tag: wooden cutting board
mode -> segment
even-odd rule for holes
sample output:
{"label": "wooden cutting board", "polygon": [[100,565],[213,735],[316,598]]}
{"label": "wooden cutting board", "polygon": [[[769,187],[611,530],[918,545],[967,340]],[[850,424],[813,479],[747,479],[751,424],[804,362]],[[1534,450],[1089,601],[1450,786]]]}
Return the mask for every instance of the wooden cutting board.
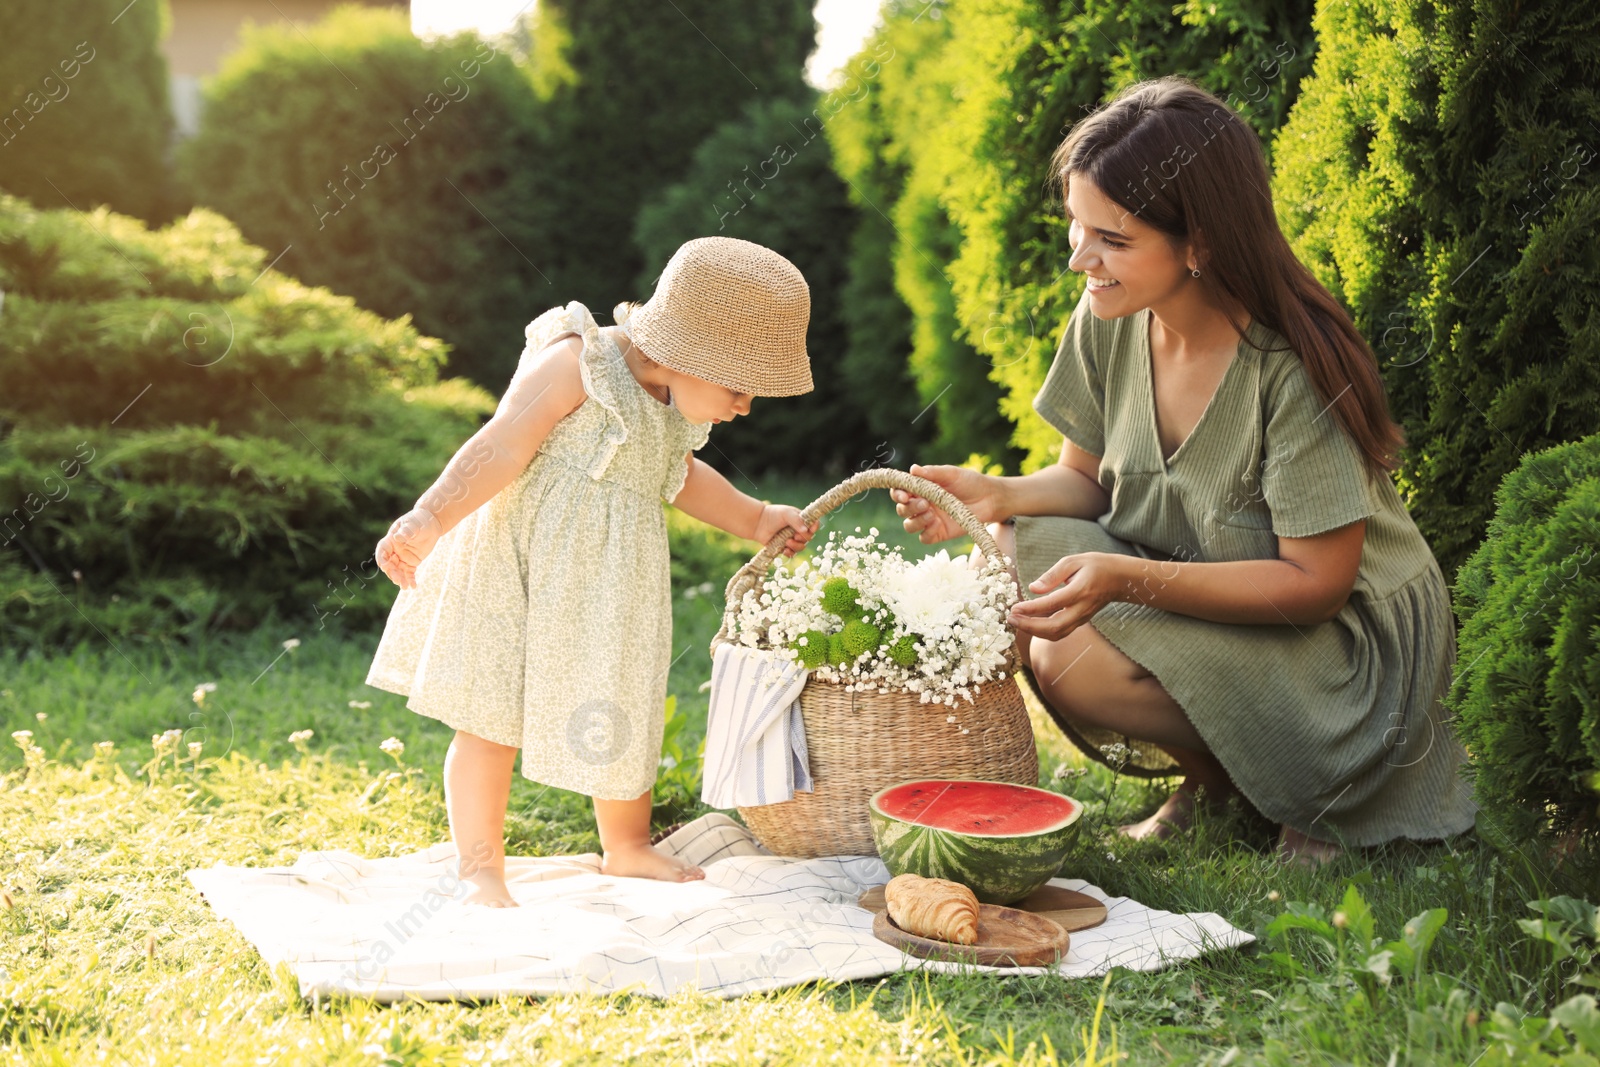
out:
{"label": "wooden cutting board", "polygon": [[996,905],[980,904],[977,941],[971,946],[917,936],[899,928],[884,910],[875,914],[873,930],[877,938],[909,954],[923,958],[967,962],[991,966],[1048,966],[1066,957],[1070,934],[1053,921],[1038,914]]}
{"label": "wooden cutting board", "polygon": [[[1046,885],[1021,901],[1010,904],[1010,908],[1040,915],[1053,921],[1068,932],[1091,928],[1104,922],[1108,914],[1104,904],[1087,894],[1058,887]],[[858,898],[858,905],[870,911],[885,913],[884,886],[878,886],[868,890]]]}

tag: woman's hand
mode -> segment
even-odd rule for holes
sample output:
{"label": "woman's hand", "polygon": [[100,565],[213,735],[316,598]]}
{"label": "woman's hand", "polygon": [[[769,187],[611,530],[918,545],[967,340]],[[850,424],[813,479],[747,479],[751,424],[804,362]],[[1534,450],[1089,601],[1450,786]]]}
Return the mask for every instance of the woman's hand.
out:
{"label": "woman's hand", "polygon": [[752,539],[764,544],[786,527],[793,528],[794,534],[786,540],[784,554],[789,557],[801,550],[815,533],[818,527],[805,522],[800,509],[788,505],[766,504],[763,508]]}
{"label": "woman's hand", "polygon": [[[986,524],[1006,519],[1000,479],[961,467],[946,465],[925,466],[912,464],[910,473],[934,482],[967,505],[979,521]],[[922,543],[931,544],[964,535],[964,529],[942,510],[934,506],[926,499],[903,490],[891,489],[891,496],[896,502],[896,512],[903,520],[903,527],[907,532],[918,534]]]}
{"label": "woman's hand", "polygon": [[376,546],[374,557],[381,570],[402,589],[416,588],[416,569],[432,550],[443,531],[438,519],[432,512],[425,508],[418,507],[397,519]]}
{"label": "woman's hand", "polygon": [[1030,584],[1029,590],[1038,595],[1034,600],[1021,600],[1012,607],[1008,621],[1017,631],[1048,640],[1059,640],[1087,622],[1106,604],[1122,600],[1134,577],[1126,570],[1126,561],[1135,558],[1114,553],[1085,552],[1066,556]]}

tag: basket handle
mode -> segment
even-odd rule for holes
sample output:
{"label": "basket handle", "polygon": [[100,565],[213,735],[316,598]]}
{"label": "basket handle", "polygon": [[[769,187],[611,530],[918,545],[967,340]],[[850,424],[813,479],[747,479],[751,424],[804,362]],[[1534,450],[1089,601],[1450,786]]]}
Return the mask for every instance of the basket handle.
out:
{"label": "basket handle", "polygon": [[[809,526],[862,491],[875,488],[900,489],[924,498],[954,519],[973,540],[976,548],[990,559],[1000,558],[1000,550],[990,533],[963,502],[932,481],[894,468],[873,468],[851,476],[823,494],[802,511],[802,517]],[[711,644],[713,650],[730,639],[735,614],[746,592],[758,586],[794,531],[786,525],[755,556],[735,573],[726,586],[723,621]]]}

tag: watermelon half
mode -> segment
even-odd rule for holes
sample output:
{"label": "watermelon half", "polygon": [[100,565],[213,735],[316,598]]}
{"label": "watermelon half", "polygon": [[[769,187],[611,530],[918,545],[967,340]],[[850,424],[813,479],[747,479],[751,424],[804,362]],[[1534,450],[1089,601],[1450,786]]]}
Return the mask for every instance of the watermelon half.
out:
{"label": "watermelon half", "polygon": [[1078,836],[1083,805],[1072,798],[1037,788],[1002,782],[930,779],[905,782],[882,789],[870,799],[870,818],[878,853],[892,874],[912,873],[957,881],[970,887],[981,902],[1005,905],[1024,898],[1055,876]]}

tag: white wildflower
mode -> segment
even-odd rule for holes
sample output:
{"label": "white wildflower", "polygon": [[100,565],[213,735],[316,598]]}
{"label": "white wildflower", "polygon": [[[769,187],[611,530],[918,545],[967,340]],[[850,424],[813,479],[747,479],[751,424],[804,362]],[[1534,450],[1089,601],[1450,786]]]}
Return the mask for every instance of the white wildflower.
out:
{"label": "white wildflower", "polygon": [[386,754],[397,760],[404,754],[405,748],[404,743],[394,737],[389,737],[379,745],[380,750]]}
{"label": "white wildflower", "polygon": [[282,646],[285,651],[292,651],[300,646],[301,642],[298,638],[290,638],[282,642]]}
{"label": "white wildflower", "polygon": [[315,735],[313,729],[302,729],[291,733],[288,738],[289,743],[297,745],[307,741]]}
{"label": "white wildflower", "polygon": [[214,682],[205,682],[197,685],[192,695],[193,702],[197,705],[203,707],[207,696],[217,690],[217,684]]}
{"label": "white wildflower", "polygon": [[370,708],[372,705],[370,701],[352,700],[348,701],[348,707],[353,709],[364,710]]}

